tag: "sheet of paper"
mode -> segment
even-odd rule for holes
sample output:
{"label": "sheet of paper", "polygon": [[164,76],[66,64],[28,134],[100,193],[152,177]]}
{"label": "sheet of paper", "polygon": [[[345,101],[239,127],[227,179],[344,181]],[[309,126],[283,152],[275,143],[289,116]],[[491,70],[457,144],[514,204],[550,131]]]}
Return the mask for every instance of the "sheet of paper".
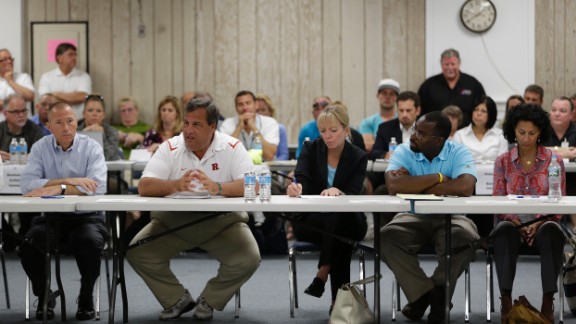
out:
{"label": "sheet of paper", "polygon": [[149,200],[145,199],[137,198],[132,199],[124,198],[104,198],[96,200],[96,202],[146,202]]}
{"label": "sheet of paper", "polygon": [[543,201],[547,201],[549,197],[545,196],[540,196],[522,195],[507,195],[507,198],[511,200],[530,200]]}
{"label": "sheet of paper", "polygon": [[435,195],[433,194],[397,194],[396,196],[402,199],[409,200],[436,200],[440,201],[444,199],[443,198]]}
{"label": "sheet of paper", "polygon": [[338,197],[336,196],[329,196],[311,195],[303,195],[299,198],[306,199],[334,199]]}
{"label": "sheet of paper", "polygon": [[361,204],[368,203],[372,203],[391,204],[400,204],[403,202],[399,200],[375,200],[363,199],[361,200],[350,200],[350,203],[356,203]]}
{"label": "sheet of paper", "polygon": [[171,194],[166,196],[166,198],[179,199],[202,199],[211,198],[210,194],[206,191],[201,191],[197,192],[179,192]]}
{"label": "sheet of paper", "polygon": [[146,149],[132,149],[130,153],[130,156],[129,160],[134,161],[142,161],[146,162],[150,160],[152,155],[152,153]]}

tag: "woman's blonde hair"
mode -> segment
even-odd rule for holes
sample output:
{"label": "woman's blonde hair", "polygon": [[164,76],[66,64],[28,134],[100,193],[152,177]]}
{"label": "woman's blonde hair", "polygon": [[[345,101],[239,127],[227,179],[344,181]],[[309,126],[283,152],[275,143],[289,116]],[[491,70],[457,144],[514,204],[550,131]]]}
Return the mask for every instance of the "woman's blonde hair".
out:
{"label": "woman's blonde hair", "polygon": [[336,122],[342,125],[346,129],[348,138],[350,135],[349,118],[347,108],[341,101],[336,101],[329,104],[320,114],[317,120],[317,126],[321,123],[329,123]]}
{"label": "woman's blonde hair", "polygon": [[273,104],[270,98],[266,95],[262,93],[258,93],[255,97],[256,99],[256,101],[262,101],[268,106],[270,110],[270,114],[272,118],[275,118],[275,113],[276,109]]}
{"label": "woman's blonde hair", "polygon": [[162,100],[160,101],[157,108],[157,112],[155,122],[155,128],[161,135],[164,131],[163,124],[161,118],[161,107],[168,103],[172,104],[176,111],[176,123],[173,130],[175,134],[181,132],[183,125],[182,111],[180,105],[180,100],[174,96],[167,96]]}

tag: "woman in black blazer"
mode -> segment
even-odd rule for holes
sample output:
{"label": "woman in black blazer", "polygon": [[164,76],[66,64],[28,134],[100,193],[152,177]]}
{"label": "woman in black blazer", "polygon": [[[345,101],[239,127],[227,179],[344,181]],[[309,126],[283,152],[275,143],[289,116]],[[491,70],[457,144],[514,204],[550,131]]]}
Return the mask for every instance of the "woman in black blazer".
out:
{"label": "woman in black blazer", "polygon": [[[298,159],[295,174],[296,181],[290,184],[287,189],[287,193],[291,197],[302,195],[322,195],[326,196],[355,195],[362,193],[367,163],[367,156],[365,152],[353,145],[347,140],[350,135],[349,119],[345,105],[334,103],[327,107],[318,118],[317,123],[321,137],[311,142],[305,143]],[[353,240],[361,240],[368,230],[364,213],[301,213],[296,215],[293,225],[295,235],[299,240],[311,242],[321,246],[321,250],[317,274],[313,281],[304,293],[317,297],[323,295],[325,283],[330,275],[333,305],[338,289],[344,284],[350,282],[350,263],[353,250],[352,246],[328,235],[323,235],[302,225],[310,226],[326,232],[349,238]]]}

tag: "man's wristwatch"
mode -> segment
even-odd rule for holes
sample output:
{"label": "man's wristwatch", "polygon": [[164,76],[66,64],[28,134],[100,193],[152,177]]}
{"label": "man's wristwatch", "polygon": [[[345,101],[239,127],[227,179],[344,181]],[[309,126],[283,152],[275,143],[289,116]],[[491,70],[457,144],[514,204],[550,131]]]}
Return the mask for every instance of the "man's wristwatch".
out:
{"label": "man's wristwatch", "polygon": [[61,184],[60,187],[61,187],[61,191],[60,195],[64,195],[67,188],[67,185],[65,184]]}

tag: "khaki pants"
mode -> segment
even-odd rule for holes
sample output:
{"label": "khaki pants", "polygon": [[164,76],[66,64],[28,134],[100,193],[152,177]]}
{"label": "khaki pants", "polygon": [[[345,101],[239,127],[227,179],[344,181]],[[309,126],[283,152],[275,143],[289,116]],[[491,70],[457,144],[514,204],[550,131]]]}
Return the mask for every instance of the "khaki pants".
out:
{"label": "khaki pants", "polygon": [[[260,265],[260,256],[257,244],[246,223],[247,217],[237,213],[227,213],[162,237],[144,245],[130,250],[127,254],[127,259],[134,269],[143,279],[164,309],[172,307],[185,292],[185,288],[178,280],[170,268],[170,259],[176,256],[181,252],[198,247],[204,250],[210,255],[215,257],[220,263],[217,276],[209,280],[201,294],[205,297],[209,305],[218,310],[222,310],[235,293],[252,275]],[[160,212],[153,213],[151,222],[136,235],[133,242],[167,230],[194,220],[195,216],[200,215],[189,212]]]}
{"label": "khaki pants", "polygon": [[[445,215],[417,215],[406,213],[401,213],[396,215],[392,221],[381,229],[381,258],[392,271],[409,302],[415,301],[435,286],[443,286],[445,281],[445,258],[439,258],[445,252]],[[452,248],[465,245],[479,238],[475,224],[469,219],[462,215],[453,215],[451,223]],[[451,256],[450,282],[452,295],[458,277],[464,272],[470,261],[474,259],[476,250],[470,248]],[[428,277],[419,265],[417,253],[424,244],[433,243],[437,254],[439,263],[432,276]]]}

